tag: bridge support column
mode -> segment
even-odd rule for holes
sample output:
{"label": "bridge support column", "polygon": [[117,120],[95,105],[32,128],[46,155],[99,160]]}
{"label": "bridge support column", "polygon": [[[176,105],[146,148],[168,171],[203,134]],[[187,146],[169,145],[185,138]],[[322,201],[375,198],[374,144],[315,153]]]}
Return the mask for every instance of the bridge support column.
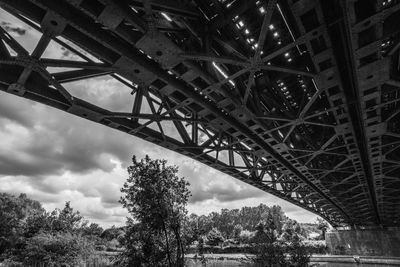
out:
{"label": "bridge support column", "polygon": [[400,257],[400,228],[387,228],[385,229],[362,229],[340,230],[334,230],[326,233],[326,243],[331,254],[370,256],[379,256]]}

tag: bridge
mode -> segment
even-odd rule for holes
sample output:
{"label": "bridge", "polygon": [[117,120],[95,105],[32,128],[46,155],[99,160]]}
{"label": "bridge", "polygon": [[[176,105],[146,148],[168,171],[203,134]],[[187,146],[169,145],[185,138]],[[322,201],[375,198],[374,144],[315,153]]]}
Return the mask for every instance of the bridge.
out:
{"label": "bridge", "polygon": [[[29,51],[12,36],[4,25],[0,30],[0,90],[38,102],[141,138],[192,158],[231,176],[321,216],[334,226],[387,227],[400,226],[400,32],[399,28],[400,0],[174,0],[0,0],[0,7],[42,34],[33,51]],[[68,87],[72,82],[106,76],[119,82],[131,104],[122,113],[79,98]],[[49,58],[45,52],[52,42],[75,56],[71,59]]]}

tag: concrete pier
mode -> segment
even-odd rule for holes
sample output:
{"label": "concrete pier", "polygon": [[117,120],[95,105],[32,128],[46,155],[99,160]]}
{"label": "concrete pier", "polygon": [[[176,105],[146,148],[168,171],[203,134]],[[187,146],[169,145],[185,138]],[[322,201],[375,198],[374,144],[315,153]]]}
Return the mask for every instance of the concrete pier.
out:
{"label": "concrete pier", "polygon": [[326,233],[326,243],[331,254],[338,255],[349,255],[372,256],[400,257],[400,228],[388,228],[384,229],[362,229],[340,230],[334,230]]}

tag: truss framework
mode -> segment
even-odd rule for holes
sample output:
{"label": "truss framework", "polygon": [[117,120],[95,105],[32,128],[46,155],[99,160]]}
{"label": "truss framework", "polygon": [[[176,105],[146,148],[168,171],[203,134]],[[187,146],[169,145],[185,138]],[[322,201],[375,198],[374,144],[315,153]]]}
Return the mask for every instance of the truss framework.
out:
{"label": "truss framework", "polygon": [[[114,0],[0,0],[0,7],[43,34],[33,51],[28,51],[5,29],[0,29],[0,89],[62,110],[136,136],[190,157],[323,217],[334,226],[355,225],[399,225],[400,207],[400,150],[399,103],[400,83],[399,56],[400,38],[395,19],[400,13],[399,1],[356,1],[266,0],[254,1],[236,0],[154,1]],[[79,98],[70,91],[69,84],[97,78],[117,80],[122,88],[129,88],[127,95],[132,104],[117,112]],[[75,59],[47,58],[44,53],[53,41],[75,55]]]}

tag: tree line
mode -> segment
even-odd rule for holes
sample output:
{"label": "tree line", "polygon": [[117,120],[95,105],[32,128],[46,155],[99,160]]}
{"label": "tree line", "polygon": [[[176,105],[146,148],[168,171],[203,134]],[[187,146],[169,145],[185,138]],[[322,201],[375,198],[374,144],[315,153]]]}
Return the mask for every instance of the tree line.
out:
{"label": "tree line", "polygon": [[202,238],[208,245],[217,245],[225,241],[235,244],[242,243],[250,243],[258,228],[262,227],[275,230],[277,236],[287,239],[289,235],[295,234],[304,239],[308,235],[298,222],[287,217],[280,206],[275,205],[271,207],[261,203],[258,207],[244,207],[240,209],[223,209],[219,212],[213,212],[207,215],[202,215],[190,214],[187,218],[188,227],[192,233],[192,238],[196,240]]}
{"label": "tree line", "polygon": [[104,251],[110,248],[118,252],[112,262],[104,261],[104,266],[170,266],[183,267],[185,263],[185,253],[191,250],[201,255],[206,247],[235,246],[240,249],[246,247],[248,252],[257,256],[252,259],[258,263],[275,262],[279,266],[293,266],[286,261],[285,254],[289,253],[291,261],[307,262],[309,255],[301,241],[306,238],[307,232],[298,222],[287,217],[279,206],[268,207],[265,203],[255,207],[244,207],[240,209],[225,209],[205,215],[187,214],[186,206],[190,196],[189,185],[183,177],[178,177],[178,166],[169,166],[165,160],[152,160],[147,156],[139,161],[133,156],[132,164],[128,169],[128,177],[121,190],[122,195],[119,203],[130,212],[124,227],[114,227],[104,230],[97,224],[88,222],[67,202],[64,208],[49,212],[45,211],[39,202],[29,199],[24,193],[17,197],[4,193],[0,193],[0,261],[13,263],[8,266],[28,266],[35,262],[44,262],[52,266],[76,266],[85,261],[100,257],[99,251]]}
{"label": "tree line", "polygon": [[50,266],[62,266],[66,264],[69,266],[75,266],[82,262],[95,260],[99,262],[99,256],[95,251],[118,250],[119,242],[123,238],[125,233],[123,228],[113,227],[106,229],[95,223],[90,223],[77,211],[72,208],[69,202],[66,203],[63,209],[58,209],[48,212],[43,208],[40,202],[29,199],[24,193],[17,196],[5,193],[0,193],[0,262],[10,266],[30,266],[37,263],[44,263]]}

